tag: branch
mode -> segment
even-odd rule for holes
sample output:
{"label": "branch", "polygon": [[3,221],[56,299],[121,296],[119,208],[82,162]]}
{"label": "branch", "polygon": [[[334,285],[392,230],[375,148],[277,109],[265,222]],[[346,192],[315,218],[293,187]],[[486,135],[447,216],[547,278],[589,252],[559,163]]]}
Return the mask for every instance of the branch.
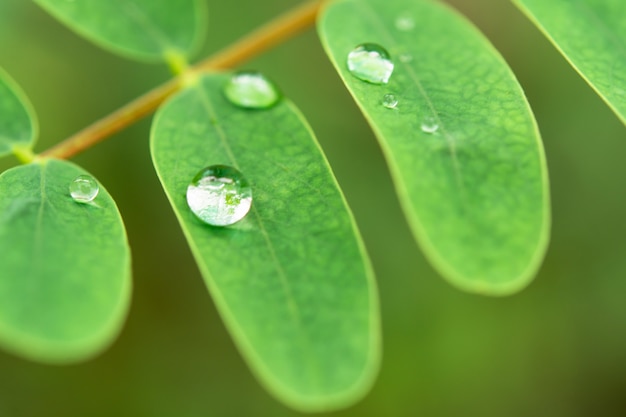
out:
{"label": "branch", "polygon": [[49,149],[41,153],[38,157],[52,157],[62,159],[67,159],[76,155],[155,111],[164,101],[184,86],[183,80],[190,75],[216,70],[232,68],[290,38],[313,25],[322,4],[322,0],[312,0],[278,17],[274,20],[247,35],[238,41],[190,68],[178,78],[170,81],[154,89],[107,116],[103,118]]}

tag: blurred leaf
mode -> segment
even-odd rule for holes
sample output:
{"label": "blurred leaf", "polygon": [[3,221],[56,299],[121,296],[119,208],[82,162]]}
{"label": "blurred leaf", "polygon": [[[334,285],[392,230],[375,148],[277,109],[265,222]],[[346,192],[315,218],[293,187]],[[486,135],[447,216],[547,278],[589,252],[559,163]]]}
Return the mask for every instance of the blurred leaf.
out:
{"label": "blurred leaf", "polygon": [[34,145],[37,133],[37,124],[35,114],[26,96],[15,82],[11,79],[9,75],[0,68],[0,156],[6,155],[16,151],[19,153],[21,149],[31,149]]}
{"label": "blurred leaf", "polygon": [[27,358],[45,362],[62,363],[83,360],[103,350],[118,333],[127,310],[130,296],[130,254],[122,221],[114,202],[103,188],[92,204],[77,203],[69,195],[68,186],[73,179],[86,173],[80,168],[65,161],[45,160],[39,162],[10,169],[0,175],[0,262],[2,269],[0,280],[0,343],[7,349]]}
{"label": "blurred leaf", "polygon": [[[300,410],[325,410],[348,405],[360,398],[370,387],[379,362],[379,326],[377,294],[370,265],[351,215],[326,161],[308,126],[296,108],[286,99],[266,110],[241,109],[228,102],[221,90],[229,76],[211,75],[200,79],[196,85],[181,93],[159,110],[153,125],[151,145],[154,164],[201,271],[223,318],[247,362],[263,384],[281,400]],[[249,215],[236,225],[221,228],[204,225],[193,215],[185,200],[187,186],[198,171],[214,163],[234,166],[244,174],[252,186],[253,204]]]}
{"label": "blurred leaf", "polygon": [[128,57],[154,61],[171,58],[182,55],[187,56],[198,46],[203,36],[206,23],[205,3],[201,0],[79,0],[34,0],[41,6],[69,27],[100,46]]}
{"label": "blurred leaf", "polygon": [[621,120],[626,124],[626,2],[622,0],[513,0],[518,6],[558,49],[570,63],[614,111]]}
{"label": "blurred leaf", "polygon": [[[507,65],[482,35],[463,18],[442,4],[429,1],[383,0],[346,0],[329,3],[319,22],[319,31],[324,46],[340,75],[376,133],[388,162],[400,200],[415,235],[427,256],[440,273],[458,287],[468,291],[496,295],[509,294],[527,285],[537,271],[547,246],[549,230],[549,196],[546,163],[535,121],[519,86]],[[348,54],[358,45],[368,42],[385,46],[396,65],[388,84],[376,85],[361,81],[349,72],[346,62]],[[382,103],[386,94],[393,94],[398,101],[397,108],[387,108]]]}

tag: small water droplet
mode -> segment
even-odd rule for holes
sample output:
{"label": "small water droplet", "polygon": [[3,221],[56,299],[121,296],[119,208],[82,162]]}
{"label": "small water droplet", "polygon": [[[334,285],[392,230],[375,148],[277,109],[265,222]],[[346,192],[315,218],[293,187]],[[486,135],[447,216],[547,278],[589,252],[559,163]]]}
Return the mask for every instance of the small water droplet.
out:
{"label": "small water droplet", "polygon": [[88,175],[80,175],[73,180],[70,184],[69,187],[70,194],[73,200],[80,203],[87,203],[91,202],[95,199],[99,192],[99,186],[96,180],[92,177]]}
{"label": "small water droplet", "polygon": [[274,83],[258,72],[252,71],[243,71],[233,74],[224,87],[224,93],[228,100],[234,104],[241,107],[259,109],[268,108],[277,103],[281,97],[281,95]]}
{"label": "small water droplet", "polygon": [[412,61],[413,60],[413,56],[411,54],[407,53],[403,53],[399,55],[399,60],[404,63],[407,63]]}
{"label": "small water droplet", "polygon": [[421,130],[425,133],[432,134],[438,131],[439,127],[439,124],[438,124],[436,119],[432,116],[427,116],[423,121],[421,125]]}
{"label": "small water droplet", "polygon": [[393,72],[394,65],[390,58],[389,54],[385,48],[377,44],[369,43],[358,45],[358,46],[348,54],[347,63],[349,71],[355,76],[361,80],[375,84],[387,84]]}
{"label": "small water droplet", "polygon": [[413,18],[407,13],[404,13],[397,17],[395,21],[395,25],[397,30],[404,31],[409,31],[413,30],[415,26],[415,22]]}
{"label": "small water droplet", "polygon": [[393,94],[385,94],[383,97],[382,102],[383,106],[389,109],[394,109],[398,106],[398,101],[395,95]]}
{"label": "small water droplet", "polygon": [[241,172],[232,167],[224,165],[213,165],[199,171],[188,186],[186,195],[187,203],[194,214],[205,223],[215,226],[226,226],[234,224],[244,218],[249,211],[252,203],[252,194],[250,186]]}

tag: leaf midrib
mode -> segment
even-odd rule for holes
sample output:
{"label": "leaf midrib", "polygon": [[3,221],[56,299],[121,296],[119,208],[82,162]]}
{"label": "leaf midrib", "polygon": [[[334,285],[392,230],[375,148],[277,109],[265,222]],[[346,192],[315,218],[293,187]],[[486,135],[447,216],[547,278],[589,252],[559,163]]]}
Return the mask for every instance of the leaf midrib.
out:
{"label": "leaf midrib", "polygon": [[165,52],[169,49],[177,49],[172,44],[169,39],[158,27],[158,25],[154,25],[150,20],[133,1],[121,0],[114,0],[121,6],[120,9],[124,11],[129,18],[145,29],[146,33],[150,34],[158,46],[160,46]]}
{"label": "leaf midrib", "polygon": [[45,208],[47,199],[46,192],[46,174],[47,164],[45,161],[40,164],[40,202],[38,210],[33,239],[33,241],[31,271],[32,278],[38,274],[34,273],[38,270],[42,244],[43,240],[43,227]]}
{"label": "leaf midrib", "polygon": [[[262,219],[254,204],[251,208],[270,253],[274,265],[279,276],[282,290],[287,300],[292,323],[298,328],[301,336],[300,342],[303,350],[310,353],[311,347],[308,334],[304,329],[299,308],[296,302],[285,272],[278,258],[273,244]],[[239,165],[230,145],[228,140],[228,136],[219,123],[212,124],[216,131],[220,139],[222,146],[235,168],[240,169]],[[210,120],[219,120],[207,92],[202,88],[196,88],[208,114]],[[316,368],[315,361],[309,361],[311,376],[315,385],[319,387]],[[309,354],[308,358],[315,357]]]}
{"label": "leaf midrib", "polygon": [[[399,60],[399,64],[406,69],[410,77],[417,87],[435,118],[442,133],[446,140],[455,173],[456,181],[460,190],[464,190],[461,172],[461,166],[458,159],[456,148],[453,141],[453,135],[450,133],[440,117],[439,113],[419,78],[411,66]],[[370,19],[380,30],[383,36],[388,40],[390,44],[395,46],[400,44],[386,27],[370,5],[365,2],[357,3],[363,6],[363,10],[368,14]]]}

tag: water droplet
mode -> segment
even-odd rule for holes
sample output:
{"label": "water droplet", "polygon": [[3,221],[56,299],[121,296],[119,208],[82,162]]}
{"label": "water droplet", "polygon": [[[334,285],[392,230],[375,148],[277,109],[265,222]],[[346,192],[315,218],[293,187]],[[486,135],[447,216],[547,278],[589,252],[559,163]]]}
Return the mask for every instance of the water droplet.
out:
{"label": "water droplet", "polygon": [[411,54],[407,53],[403,53],[399,55],[399,60],[404,63],[407,63],[412,61],[413,60],[413,56]]}
{"label": "water droplet", "polygon": [[229,101],[240,107],[257,109],[268,108],[278,102],[281,97],[281,95],[274,83],[258,72],[252,71],[242,71],[234,74],[224,86],[224,93]]}
{"label": "water droplet", "polygon": [[222,165],[213,165],[199,171],[188,186],[186,195],[187,203],[194,214],[205,223],[215,226],[226,226],[234,224],[244,218],[249,211],[252,203],[252,195],[251,188],[242,173],[233,167]]}
{"label": "water droplet", "polygon": [[396,29],[400,30],[401,31],[409,31],[413,30],[415,26],[415,22],[414,20],[410,15],[406,14],[402,14],[396,18],[395,23]]}
{"label": "water droplet", "polygon": [[95,199],[99,192],[99,186],[96,180],[92,177],[88,175],[80,175],[73,180],[70,184],[69,187],[70,194],[73,200],[80,203],[87,203],[91,202]]}
{"label": "water droplet", "polygon": [[361,80],[375,84],[386,84],[391,76],[394,68],[394,65],[390,58],[389,53],[381,45],[370,43],[365,43],[358,46],[349,53],[347,60],[348,69],[352,74]]}
{"label": "water droplet", "polygon": [[427,116],[423,121],[421,125],[421,130],[425,133],[432,134],[437,132],[439,128],[439,124],[438,124],[436,119],[432,116]]}
{"label": "water droplet", "polygon": [[394,109],[398,106],[398,101],[395,95],[391,94],[385,94],[383,97],[382,102],[383,106],[389,109]]}

